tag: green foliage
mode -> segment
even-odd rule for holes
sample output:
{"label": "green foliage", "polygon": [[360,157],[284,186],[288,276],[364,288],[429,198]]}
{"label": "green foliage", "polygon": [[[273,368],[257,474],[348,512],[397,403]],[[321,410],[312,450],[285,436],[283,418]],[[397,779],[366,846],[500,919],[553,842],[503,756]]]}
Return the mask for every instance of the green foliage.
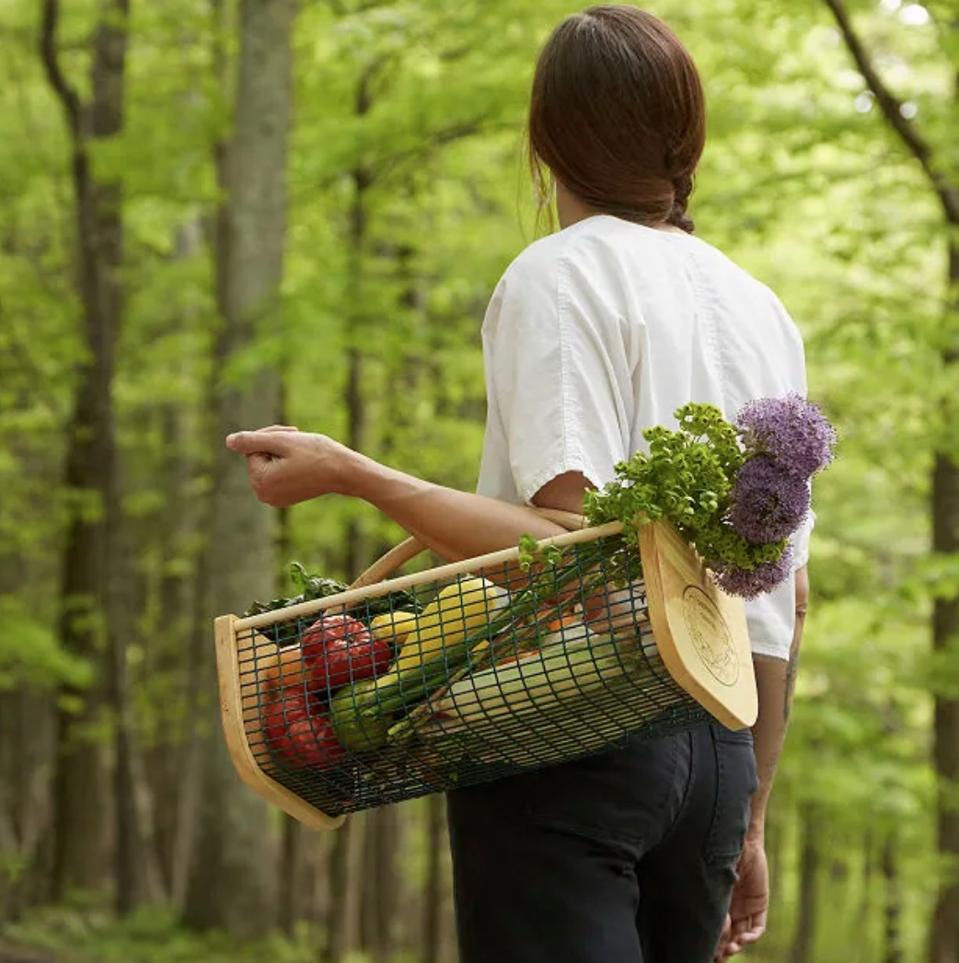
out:
{"label": "green foliage", "polygon": [[676,410],[677,431],[659,425],[643,432],[650,452],[637,451],[629,460],[616,465],[616,480],[600,490],[587,492],[583,510],[592,525],[621,520],[628,540],[636,545],[640,523],[662,519],[672,521],[709,563],[726,563],[748,571],[781,556],[786,540],[760,544],[747,541],[726,521],[735,474],[742,465],[745,457],[736,429],[714,405],[691,403]]}
{"label": "green foliage", "polygon": [[[208,425],[212,384],[251,378],[267,360],[283,369],[289,422],[347,439],[350,431],[348,352],[360,355],[358,447],[393,465],[462,489],[473,488],[483,428],[483,379],[478,334],[483,308],[501,271],[532,236],[535,212],[522,158],[522,125],[534,54],[549,28],[571,8],[552,0],[303,4],[298,22],[285,279],[279,307],[257,321],[257,344],[222,370],[211,356],[216,317],[212,249],[216,191],[212,144],[229,132],[230,81],[219,75],[209,5],[169,0],[134,6],[126,130],[95,153],[94,164],[123,181],[127,293],[114,393],[124,481],[124,528],[130,540],[130,666],[135,734],[148,749],[180,748],[187,729],[184,702],[196,672],[197,557],[206,531],[199,505],[215,466]],[[945,230],[922,173],[881,121],[821,4],[662,0],[655,10],[676,26],[702,67],[710,106],[709,140],[692,205],[699,233],[776,290],[804,331],[811,390],[843,432],[843,458],[816,484],[811,609],[792,727],[772,804],[781,840],[772,928],[755,959],[787,960],[797,898],[800,806],[816,806],[818,843],[833,862],[822,869],[816,963],[880,960],[883,893],[874,867],[880,842],[893,832],[900,856],[904,960],[919,963],[936,867],[929,757],[930,692],[952,690],[959,662],[955,647],[930,658],[927,625],[932,598],[956,588],[955,560],[931,556],[928,505],[932,446],[959,435],[940,399],[959,394],[939,355],[956,322],[945,309]],[[82,361],[73,270],[69,156],[64,125],[35,55],[38,3],[12,0],[0,6],[0,639],[0,698],[32,698],[64,683],[79,689],[104,680],[56,645],[58,556],[68,512],[101,510],[85,493],[63,491],[63,450],[75,372]],[[55,951],[66,963],[316,959],[315,944],[240,945],[178,933],[167,915],[145,914],[120,925],[60,910],[29,918],[9,939]],[[908,24],[898,4],[849,3],[884,75],[915,106],[929,142],[954,168],[956,51],[950,3],[929,3],[930,22]],[[594,518],[650,509],[696,519],[725,499],[720,465],[698,448],[653,435],[650,460],[626,465],[622,490]],[[403,534],[368,506],[326,498],[292,509],[286,557],[302,558],[308,568],[348,578],[342,544],[349,525],[359,528],[365,560]],[[86,92],[90,65],[86,47],[95,3],[62,4],[64,65],[71,81]],[[626,489],[652,470],[670,480],[687,471],[697,486],[693,499],[642,507]],[[33,855],[12,854],[8,864],[22,874]]]}
{"label": "green foliage", "polygon": [[180,928],[171,912],[159,909],[143,909],[118,922],[109,913],[88,908],[50,907],[32,913],[24,920],[0,929],[0,938],[14,946],[22,946],[55,956],[57,963],[259,963],[266,958],[276,963],[312,963],[316,958],[317,933],[307,927],[301,927],[294,940],[275,937],[260,941],[240,941],[221,933],[196,934]]}
{"label": "green foliage", "polygon": [[0,693],[22,685],[45,689],[54,689],[61,686],[77,689],[86,688],[95,677],[92,668],[87,662],[69,654],[62,649],[48,622],[26,612],[23,598],[0,594]]}

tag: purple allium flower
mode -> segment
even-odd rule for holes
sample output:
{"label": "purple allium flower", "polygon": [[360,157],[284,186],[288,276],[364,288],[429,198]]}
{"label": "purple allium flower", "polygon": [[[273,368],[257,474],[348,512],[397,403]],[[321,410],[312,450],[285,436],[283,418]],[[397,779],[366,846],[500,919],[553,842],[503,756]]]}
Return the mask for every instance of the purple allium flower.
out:
{"label": "purple allium flower", "polygon": [[731,565],[720,567],[715,573],[717,582],[723,590],[729,594],[751,599],[761,594],[771,591],[791,573],[792,549],[788,544],[779,559],[772,562],[763,563],[752,570],[747,570]]}
{"label": "purple allium flower", "polygon": [[779,462],[786,471],[805,479],[826,467],[832,459],[832,450],[836,440],[835,430],[816,405],[807,401],[794,392],[780,398],[764,398],[752,401],[743,406],[737,417],[737,425],[743,433],[747,451],[769,456]]}
{"label": "purple allium flower", "polygon": [[785,470],[780,462],[765,455],[757,455],[746,460],[737,473],[732,493],[732,505],[730,520],[736,531],[750,542],[763,543],[778,541],[797,529],[809,510],[810,496],[808,485],[804,479]]}

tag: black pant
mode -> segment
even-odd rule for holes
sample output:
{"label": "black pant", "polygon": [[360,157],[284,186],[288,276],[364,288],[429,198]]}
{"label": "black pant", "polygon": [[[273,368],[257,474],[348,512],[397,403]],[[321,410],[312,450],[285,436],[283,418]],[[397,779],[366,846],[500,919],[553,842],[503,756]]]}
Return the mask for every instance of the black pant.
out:
{"label": "black pant", "polygon": [[460,963],[707,963],[712,959],[727,908],[756,783],[755,762],[750,731],[732,732],[718,725],[703,724],[691,731],[628,744],[584,759],[449,793],[448,802]]}

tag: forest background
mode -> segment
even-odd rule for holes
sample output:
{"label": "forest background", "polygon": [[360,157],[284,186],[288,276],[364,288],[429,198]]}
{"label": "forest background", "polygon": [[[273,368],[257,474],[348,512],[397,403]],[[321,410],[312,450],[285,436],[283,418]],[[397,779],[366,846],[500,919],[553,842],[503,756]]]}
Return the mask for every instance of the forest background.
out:
{"label": "forest background", "polygon": [[[289,588],[284,567],[293,557],[333,577],[351,575],[401,534],[366,506],[329,498],[279,513],[257,504],[221,440],[230,429],[285,422],[325,432],[396,466],[462,489],[474,486],[485,410],[478,325],[497,276],[537,231],[521,133],[535,52],[569,4],[531,0],[0,0],[0,960],[78,963],[220,961],[454,963],[449,874],[440,797],[359,815],[337,834],[313,835],[260,804],[232,774],[216,716],[210,618]],[[959,274],[959,2],[827,0],[658,0],[652,9],[675,27],[700,63],[709,95],[709,141],[692,206],[699,233],[779,292],[806,337],[811,393],[841,429],[840,458],[817,485],[810,613],[796,703],[768,829],[773,899],[769,933],[749,959],[795,963],[959,962]]]}

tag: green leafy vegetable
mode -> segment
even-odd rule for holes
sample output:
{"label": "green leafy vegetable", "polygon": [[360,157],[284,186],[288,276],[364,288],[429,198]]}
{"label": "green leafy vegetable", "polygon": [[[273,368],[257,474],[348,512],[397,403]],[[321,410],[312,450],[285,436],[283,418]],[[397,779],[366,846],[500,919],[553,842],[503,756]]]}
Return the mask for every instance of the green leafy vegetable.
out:
{"label": "green leafy vegetable", "polygon": [[[301,591],[294,596],[276,598],[267,602],[254,601],[243,614],[243,618],[284,608],[304,602],[328,597],[348,590],[348,584],[331,578],[310,574],[301,563],[295,561],[290,564],[290,579]],[[423,606],[411,593],[399,591],[365,601],[347,610],[347,614],[362,621],[367,621],[384,612],[404,610],[420,612]],[[295,637],[297,628],[295,620],[285,623],[279,623],[273,628],[278,637]]]}

